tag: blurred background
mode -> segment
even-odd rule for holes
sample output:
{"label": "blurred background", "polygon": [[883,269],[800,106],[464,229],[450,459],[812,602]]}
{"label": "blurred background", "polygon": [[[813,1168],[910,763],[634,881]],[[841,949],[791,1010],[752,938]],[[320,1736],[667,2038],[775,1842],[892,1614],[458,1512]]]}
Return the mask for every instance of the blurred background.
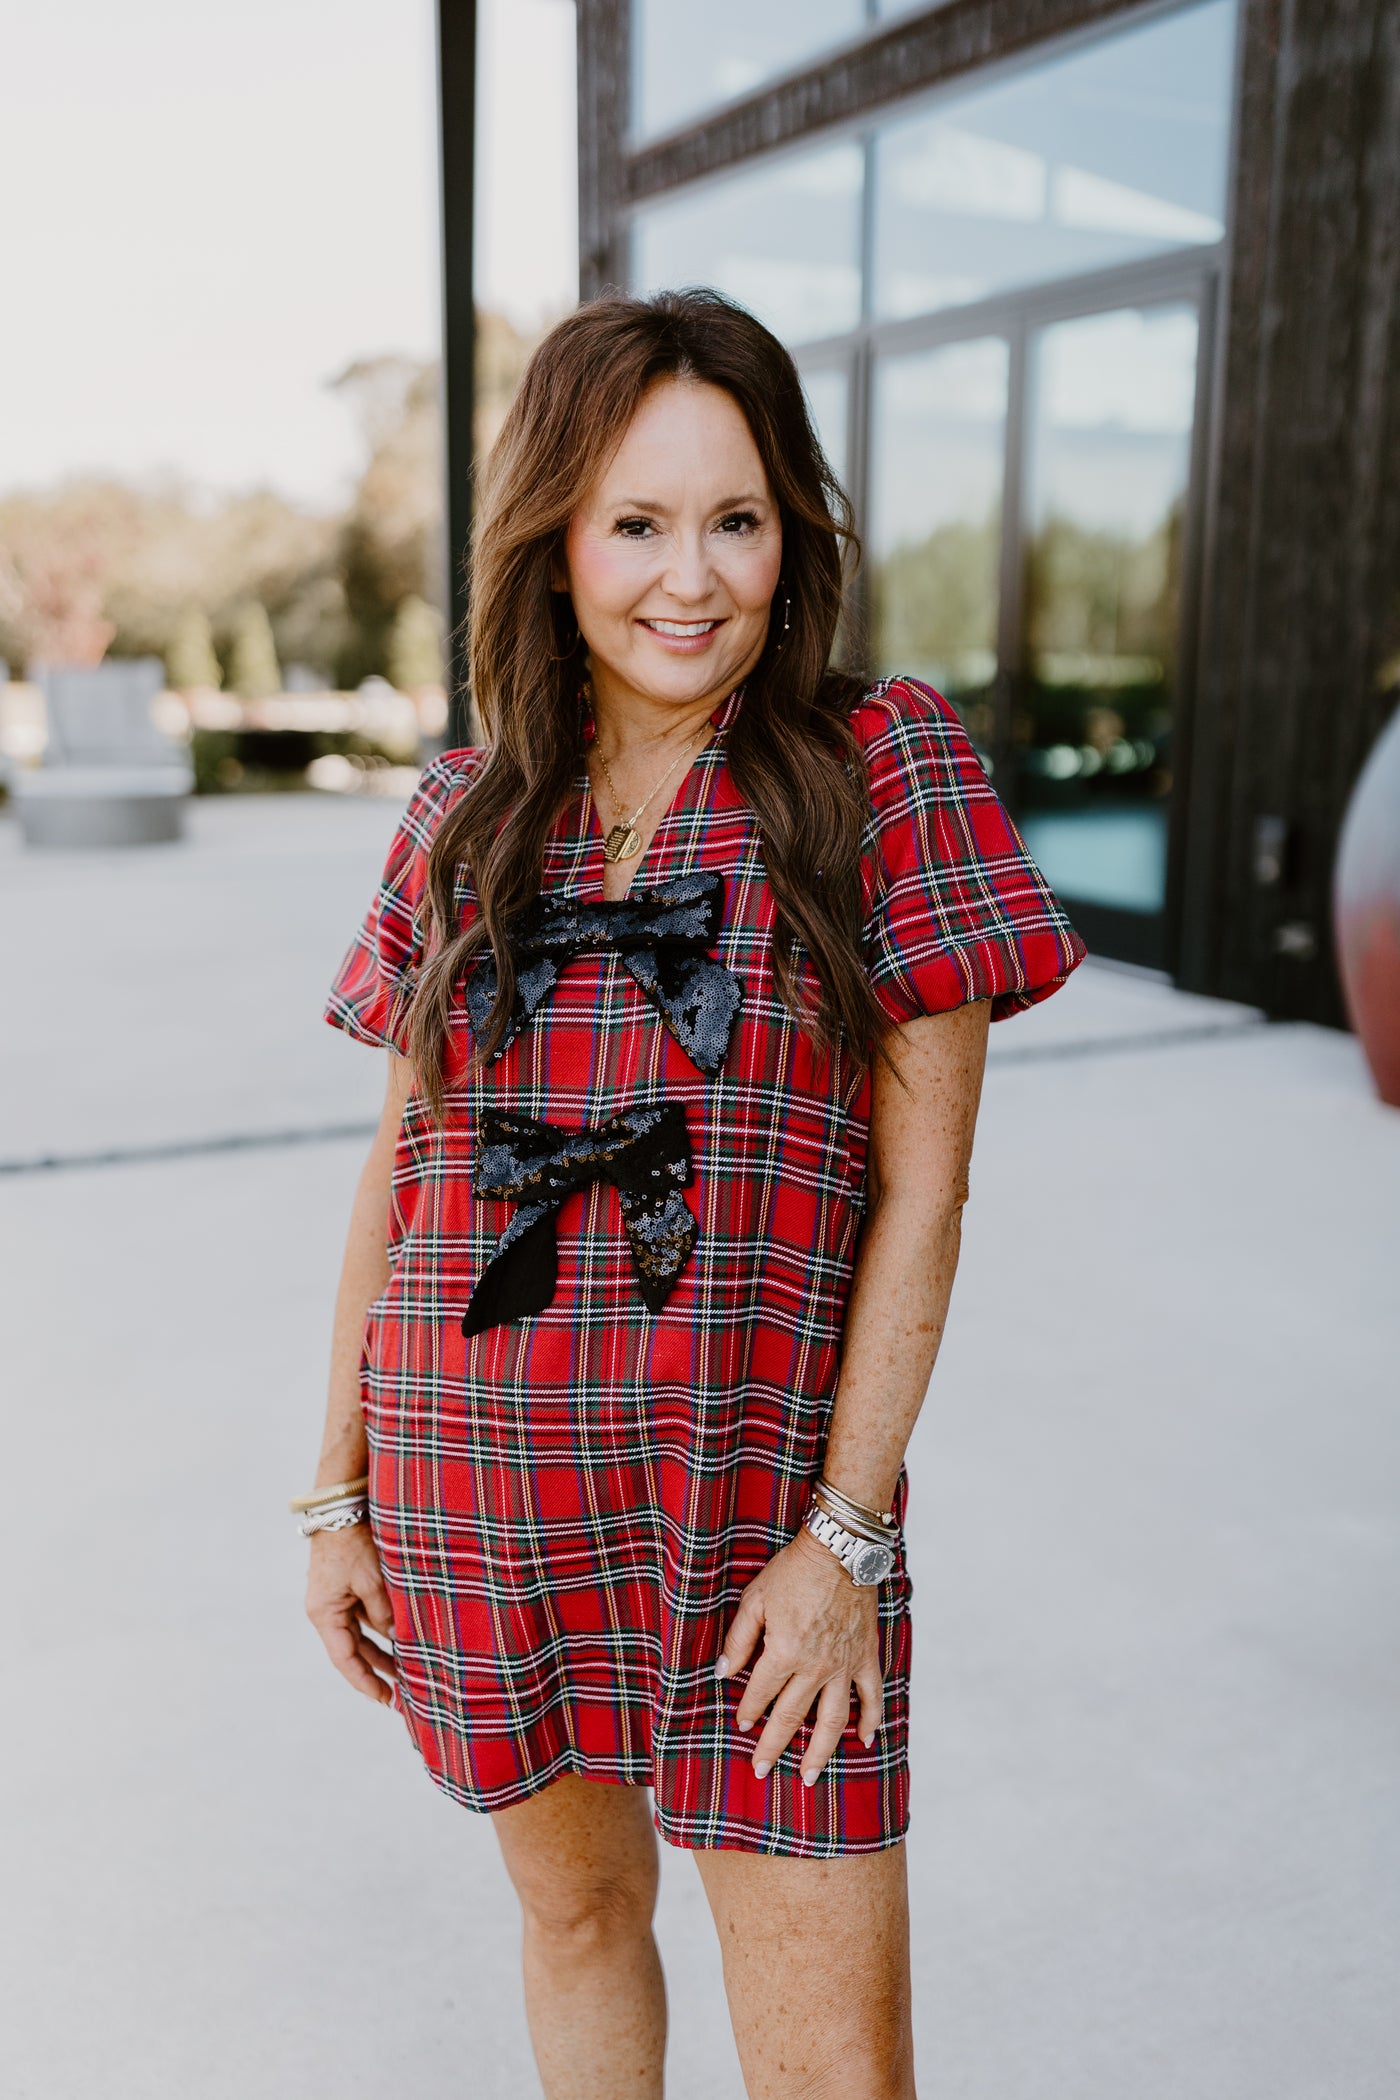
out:
{"label": "blurred background", "polygon": [[[435,17],[422,5],[260,6],[237,18],[145,0],[118,20],[96,5],[8,23],[4,141],[7,271],[27,321],[6,330],[6,395],[0,409],[0,655],[11,672],[0,750],[20,768],[44,750],[43,669],[156,659],[167,691],[164,724],[189,739],[197,794],[307,786],[402,785],[372,778],[445,730],[443,645],[448,563],[443,523],[442,310]],[[573,18],[567,0],[526,0],[482,13],[481,182],[462,204],[476,221],[476,445],[489,445],[532,343],[577,297]]]}
{"label": "blurred background", "polygon": [[[978,2100],[1391,2100],[1396,2071],[1400,1259],[1400,35],[1388,0],[469,0],[249,0],[236,12],[171,0],[0,2],[0,1258],[9,1587],[20,1603],[0,1808],[15,1900],[0,1927],[0,2090],[28,2096],[531,2094],[511,1906],[489,1829],[432,1794],[392,1724],[334,1680],[297,1615],[303,1556],[281,1505],[310,1479],[338,1249],[383,1073],[317,1019],[421,763],[474,730],[459,648],[474,479],[539,335],[604,286],[718,285],[788,342],[866,541],[843,626],[850,655],[946,692],[1092,954],[1059,998],[994,1034],[962,1280],[911,1466],[916,1607],[915,2013],[927,2091]],[[739,2094],[716,1954],[690,1864],[666,1857],[660,1929],[672,1979],[671,2091]]]}

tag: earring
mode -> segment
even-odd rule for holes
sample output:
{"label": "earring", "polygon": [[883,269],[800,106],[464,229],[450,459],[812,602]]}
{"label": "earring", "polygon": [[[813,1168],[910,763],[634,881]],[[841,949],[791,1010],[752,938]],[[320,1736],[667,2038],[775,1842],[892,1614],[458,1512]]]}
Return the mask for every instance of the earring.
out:
{"label": "earring", "polygon": [[[781,586],[783,591],[783,616],[782,636],[786,637],[790,629],[791,598],[789,589],[784,582],[780,579]],[[785,645],[781,637],[775,646],[775,653]]]}

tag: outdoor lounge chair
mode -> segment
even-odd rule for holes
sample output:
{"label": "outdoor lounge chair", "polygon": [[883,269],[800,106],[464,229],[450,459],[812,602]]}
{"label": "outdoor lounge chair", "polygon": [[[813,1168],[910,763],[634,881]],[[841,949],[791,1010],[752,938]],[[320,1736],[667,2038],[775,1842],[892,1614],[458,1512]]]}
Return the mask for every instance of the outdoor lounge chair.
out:
{"label": "outdoor lounge chair", "polygon": [[79,669],[46,669],[39,674],[47,709],[48,741],[42,766],[36,770],[14,769],[9,784],[26,845],[71,848],[113,847],[171,841],[180,837],[193,776],[187,753],[155,726],[151,705],[165,683],[161,661],[149,658]]}

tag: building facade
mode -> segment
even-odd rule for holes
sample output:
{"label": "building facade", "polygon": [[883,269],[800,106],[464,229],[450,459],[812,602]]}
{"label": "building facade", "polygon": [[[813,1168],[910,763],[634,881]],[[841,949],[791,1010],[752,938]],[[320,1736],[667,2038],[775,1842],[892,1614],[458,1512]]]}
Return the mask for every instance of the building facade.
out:
{"label": "building facade", "polygon": [[1330,937],[1330,869],[1347,792],[1394,698],[1400,612],[1400,17],[1391,0],[1204,0],[1130,6],[1099,0],[706,0],[579,0],[581,291],[711,284],[750,305],[795,351],[822,436],[855,501],[865,547],[851,621],[871,669],[913,671],[947,694],[1092,948],[1284,1016],[1340,1019]]}

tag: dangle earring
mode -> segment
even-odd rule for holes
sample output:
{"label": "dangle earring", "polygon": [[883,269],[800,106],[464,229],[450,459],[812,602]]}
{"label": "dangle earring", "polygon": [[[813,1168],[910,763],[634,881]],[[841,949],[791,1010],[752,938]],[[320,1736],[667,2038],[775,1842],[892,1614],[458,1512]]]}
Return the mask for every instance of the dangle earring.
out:
{"label": "dangle earring", "polygon": [[783,593],[783,620],[781,637],[775,645],[775,653],[780,650],[784,645],[786,637],[790,630],[791,599],[789,589],[780,577],[780,583]]}

